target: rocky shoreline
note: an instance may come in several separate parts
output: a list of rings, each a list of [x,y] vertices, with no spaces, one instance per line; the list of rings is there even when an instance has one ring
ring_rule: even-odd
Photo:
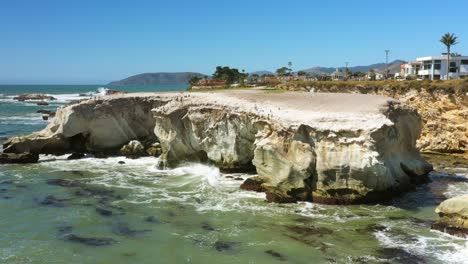
[[[276,202],[314,201],[319,203],[340,204],[360,203],[387,200],[395,194],[411,189],[414,185],[426,180],[433,167],[421,157],[415,145],[421,131],[421,120],[416,111],[394,100],[382,96],[339,94],[288,93],[277,94],[260,91],[225,91],[208,93],[163,93],[114,95],[86,101],[60,108],[52,122],[43,130],[24,137],[13,137],[3,145],[6,153],[38,153],[45,154],[90,153],[101,155],[115,155],[136,156],[161,154],[159,167],[174,167],[183,162],[196,162],[211,163],[226,171],[256,171],[258,176],[250,180],[258,185],[254,190],[266,192],[268,201]],[[148,153],[151,146],[154,152]]]

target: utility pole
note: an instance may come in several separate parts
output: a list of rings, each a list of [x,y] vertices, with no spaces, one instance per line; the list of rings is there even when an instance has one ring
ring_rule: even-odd
[[[385,50],[386,56],[386,60],[385,75],[385,79],[388,79],[388,55],[390,51],[391,50]]]
[[[345,62],[346,67],[345,68],[345,79],[349,78],[348,77],[348,66],[349,62]]]

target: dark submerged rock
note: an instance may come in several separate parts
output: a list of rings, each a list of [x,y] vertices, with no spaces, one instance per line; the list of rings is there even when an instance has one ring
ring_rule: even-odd
[[[109,210],[102,208],[97,207],[95,210],[96,210],[96,212],[103,216],[109,217],[107,216],[112,216],[113,212],[110,210]]]
[[[71,233],[73,229],[73,227],[69,225],[61,225],[57,227],[57,233],[61,236],[67,235]]]
[[[272,256],[273,257],[281,261],[287,261],[287,258],[285,257],[281,254],[280,253],[270,249],[271,250],[266,250],[265,253]]]
[[[118,223],[112,227],[112,231],[114,234],[131,237],[144,233],[152,231],[153,230],[136,230],[132,229],[125,223]]]
[[[118,164],[127,164],[123,161],[118,161]]]
[[[64,187],[78,187],[81,185],[79,181],[62,179],[50,179],[45,182],[49,185],[52,185]]]
[[[427,263],[423,257],[412,254],[402,249],[398,248],[382,248],[377,251],[380,257],[387,259],[393,260],[397,263],[420,264]]]
[[[214,243],[214,247],[217,251],[221,252],[225,252],[235,250],[237,246],[238,247],[240,243],[239,242],[227,241],[225,241],[219,240]]]
[[[73,234],[65,235],[65,239],[68,241],[82,244],[90,246],[108,246],[113,244],[117,242],[114,239],[108,238],[85,237],[84,237]]]
[[[144,221],[149,223],[153,223],[156,224],[161,222],[154,216],[148,216],[144,218]]]
[[[81,159],[85,157],[85,154],[81,153],[75,153],[71,154],[71,155],[67,157],[67,160],[74,160]]]
[[[21,101],[32,100],[56,100],[56,98],[52,96],[44,94],[36,94],[32,93],[34,94],[24,94],[14,97],[13,100]]]
[[[62,208],[60,207],[64,207],[67,205],[63,202],[68,200],[70,199],[62,199],[56,198],[56,197],[51,195],[44,198],[40,203],[42,205],[57,207]]]
[[[252,177],[245,180],[240,186],[241,189],[249,191],[262,192],[266,191],[265,190],[262,186],[262,185],[264,182],[263,180],[256,177]]]
[[[41,106],[48,106],[49,104],[50,103],[43,101],[39,101],[41,102],[37,102],[36,105]]]
[[[40,113],[42,114],[49,115],[51,117],[55,116],[56,112],[51,110],[45,110],[41,109],[41,110],[36,111],[36,113]]]
[[[18,154],[14,153],[1,153],[0,156],[0,164],[5,164],[9,163],[18,164],[37,163],[39,159],[39,155],[35,153],[22,153]]]
[[[356,229],[357,232],[365,234],[373,233],[381,231],[385,231],[387,228],[386,226],[379,224],[375,223],[367,225],[365,228]]]
[[[203,222],[201,225],[201,228],[208,231],[214,231],[215,229],[211,224],[207,222]]]
[[[438,220],[440,221],[436,221],[431,225],[431,229],[436,230],[455,236],[462,238],[468,238],[468,229],[449,224],[451,222],[449,221],[442,221]]]
[[[94,187],[83,187],[82,190],[88,193],[89,193],[90,196],[101,196],[114,197],[115,195],[115,191],[113,190],[109,190],[104,188]]]
[[[2,181],[1,180],[0,185],[9,185],[15,183],[13,181],[9,180],[4,180],[6,181]]]

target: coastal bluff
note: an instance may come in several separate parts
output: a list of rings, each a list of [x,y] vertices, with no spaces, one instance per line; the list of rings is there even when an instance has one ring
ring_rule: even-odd
[[[342,204],[367,202],[388,199],[393,194],[408,190],[414,185],[425,180],[432,167],[420,155],[415,143],[421,133],[421,118],[415,110],[398,101],[387,97],[376,95],[288,92],[280,93],[250,90],[237,90],[200,93],[181,92],[163,93],[136,93],[105,96],[61,107],[52,121],[45,129],[26,136],[10,138],[4,145],[4,153],[41,153],[45,154],[86,153],[118,154],[120,149],[131,141],[159,142],[162,150],[158,166],[163,167],[173,167],[185,162],[201,162],[216,165],[222,170],[235,172],[250,171],[258,173],[241,185],[245,189],[266,192],[268,201],[279,202],[312,201],[322,203]]]

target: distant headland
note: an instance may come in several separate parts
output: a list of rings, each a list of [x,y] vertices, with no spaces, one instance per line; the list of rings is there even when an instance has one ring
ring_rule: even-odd
[[[116,86],[131,85],[188,85],[191,78],[196,77],[201,77],[206,76],[200,73],[190,72],[176,72],[172,73],[164,72],[160,72],[156,73],[145,73],[136,75],[117,81],[110,82],[108,85]]]

